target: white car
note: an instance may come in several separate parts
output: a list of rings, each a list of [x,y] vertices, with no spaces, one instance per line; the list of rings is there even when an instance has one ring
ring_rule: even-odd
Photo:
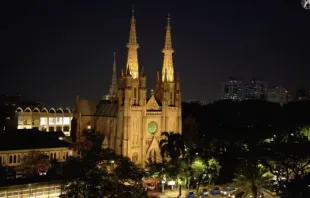
[[[232,195],[237,189],[232,187],[230,187],[226,188],[226,189],[222,191],[222,195],[226,197],[231,197]]]

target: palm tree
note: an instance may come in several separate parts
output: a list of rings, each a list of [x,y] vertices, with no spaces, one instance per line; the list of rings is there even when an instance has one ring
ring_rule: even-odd
[[[260,192],[264,192],[271,195],[273,197],[274,197],[270,192],[268,189],[270,186],[270,180],[272,180],[273,176],[263,168],[256,165],[254,166],[248,166],[244,169],[238,172],[234,180],[235,184],[234,184],[237,189],[236,193],[243,192],[244,192],[243,198],[244,197],[251,197],[258,198],[258,196]]]
[[[169,166],[168,170],[170,174],[175,176],[177,173],[178,180],[182,179],[180,177],[184,172],[183,168],[181,168],[182,166],[180,158],[184,156],[185,152],[185,147],[183,138],[181,134],[172,132],[162,132],[161,136],[165,136],[164,137],[159,143],[162,159],[163,157],[163,162],[165,165],[166,157],[170,158]],[[182,192],[181,186],[179,183],[179,196],[181,196]]]

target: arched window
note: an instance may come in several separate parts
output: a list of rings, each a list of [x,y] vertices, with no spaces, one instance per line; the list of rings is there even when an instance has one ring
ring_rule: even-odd
[[[31,110],[28,106],[25,110],[25,112],[31,112]]]
[[[9,158],[9,162],[10,164],[13,163],[13,157],[11,155]]]
[[[14,158],[13,163],[16,163],[16,155],[14,155]]]
[[[152,149],[149,154],[149,159],[152,163],[156,163],[156,153],[155,149]]]
[[[34,107],[33,112],[39,112],[41,111],[37,108],[35,108]]]
[[[52,159],[57,159],[56,153],[54,153],[54,158]]]
[[[133,153],[132,157],[132,161],[135,163],[139,162],[138,161],[138,154],[137,153]]]
[[[16,110],[16,112],[23,112],[23,111],[19,106]]]

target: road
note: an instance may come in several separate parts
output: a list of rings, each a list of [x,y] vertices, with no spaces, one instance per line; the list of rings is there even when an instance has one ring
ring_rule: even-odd
[[[148,197],[151,198],[177,198],[179,193],[177,192],[179,191],[175,190],[173,191],[167,191],[163,194],[159,191],[148,191]],[[208,198],[224,198],[224,196],[218,195],[209,195]],[[186,198],[187,191],[184,191],[183,190],[182,195],[180,198]],[[265,193],[264,198],[274,198],[271,195],[266,194]]]

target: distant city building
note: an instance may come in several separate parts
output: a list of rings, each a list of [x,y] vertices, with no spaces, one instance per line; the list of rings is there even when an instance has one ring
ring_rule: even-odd
[[[17,129],[37,129],[41,131],[51,132],[54,131],[59,131],[64,132],[65,136],[70,136],[71,126],[72,114],[70,109],[68,108],[63,109],[61,108],[56,108],[58,109],[52,108],[48,109],[44,107],[45,108],[41,108],[41,109],[37,107],[33,108],[29,107],[19,107],[17,108],[16,109],[16,113]]]
[[[224,83],[222,83],[221,98],[222,99],[228,99],[236,101],[249,100],[267,100],[268,83],[256,80],[251,81],[245,85],[242,81],[234,79],[232,79]]]
[[[245,94],[245,100],[266,100],[267,98],[268,84],[269,83],[256,80],[252,80],[252,81],[245,85],[245,90],[244,88]]]
[[[4,130],[14,129],[16,128],[15,113],[16,108],[19,107],[23,107],[27,106],[31,108],[37,107],[40,108],[44,106],[44,103],[40,101],[27,101],[21,100],[21,99],[20,95],[1,95],[0,98],[1,106],[1,110],[0,114],[1,114],[1,130],[6,131]]]
[[[221,99],[228,99],[232,100],[239,101],[243,100],[244,96],[244,92],[243,85],[242,81],[237,80],[233,79],[230,80],[224,83],[222,83],[222,94]]]
[[[305,100],[309,100],[309,95],[308,95],[306,90],[304,89],[299,89],[298,91],[297,89],[295,100],[300,101]]]
[[[191,103],[196,103],[201,105],[205,105],[209,104],[205,101],[201,100],[189,100],[186,102]]]
[[[51,160],[55,159],[61,162],[66,160],[69,157],[73,155],[70,142],[66,141],[62,138],[64,134],[47,133],[43,133],[39,131],[33,130],[18,130],[14,129],[16,130],[4,132],[0,134],[0,164],[3,166],[18,167],[22,162],[24,157],[30,152],[37,151],[46,154],[49,158]]]
[[[268,90],[267,97],[267,101],[281,104],[282,105],[283,105],[289,102],[289,97],[288,92],[285,88],[281,87],[275,87],[277,88],[270,89]]]

